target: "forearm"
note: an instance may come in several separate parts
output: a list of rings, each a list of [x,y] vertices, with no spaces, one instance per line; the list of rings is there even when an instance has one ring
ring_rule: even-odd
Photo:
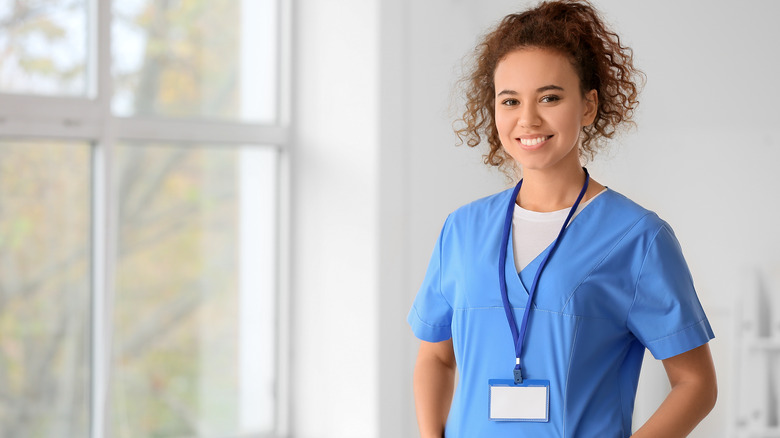
[[[455,369],[434,358],[428,358],[418,357],[414,374],[414,391],[416,411],[421,438],[439,438],[443,437],[445,425],[453,396],[454,388]]]
[[[686,437],[695,427],[710,411],[714,405],[715,395],[707,388],[701,388],[694,384],[680,384],[673,389],[658,409],[651,417],[633,436],[634,438],[669,437],[667,438]]]

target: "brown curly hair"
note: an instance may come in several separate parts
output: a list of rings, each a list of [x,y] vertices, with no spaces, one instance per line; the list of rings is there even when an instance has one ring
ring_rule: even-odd
[[[493,31],[487,34],[475,50],[475,62],[470,74],[460,81],[465,86],[466,110],[458,121],[466,125],[455,131],[461,142],[473,147],[479,145],[484,135],[491,149],[484,157],[485,164],[497,166],[508,174],[515,163],[503,150],[495,123],[495,102],[494,75],[497,64],[509,53],[519,49],[529,47],[555,50],[567,56],[579,77],[583,95],[590,90],[597,90],[598,96],[597,114],[593,124],[582,128],[583,136],[580,151],[581,157],[591,160],[606,138],[612,138],[619,128],[634,124],[632,119],[637,106],[639,91],[644,82],[644,74],[633,66],[633,50],[621,44],[619,36],[608,28],[594,7],[585,0],[546,1],[527,11],[506,16]]]

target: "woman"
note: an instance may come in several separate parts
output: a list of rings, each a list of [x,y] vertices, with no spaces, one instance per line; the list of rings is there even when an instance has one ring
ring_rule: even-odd
[[[467,107],[459,135],[474,147],[484,138],[490,147],[485,161],[510,173],[521,169],[523,178],[514,188],[463,206],[448,216],[408,319],[421,343],[415,368],[414,391],[421,437],[631,437],[631,418],[641,363],[646,348],[664,364],[672,389],[654,415],[636,432],[635,437],[685,437],[713,407],[717,396],[715,372],[707,342],[714,336],[694,290],[693,282],[672,229],[653,213],[591,179],[580,161],[593,155],[603,141],[630,122],[637,103],[637,81],[642,74],[633,67],[632,54],[606,26],[591,5],[584,1],[546,2],[525,12],[508,16],[478,45],[475,68],[468,80]]]

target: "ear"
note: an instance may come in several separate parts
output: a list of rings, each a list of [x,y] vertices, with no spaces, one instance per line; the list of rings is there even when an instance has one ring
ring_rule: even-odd
[[[598,108],[598,91],[594,89],[587,92],[584,97],[585,102],[584,111],[582,122],[582,126],[587,126],[591,125],[594,121],[596,117]]]

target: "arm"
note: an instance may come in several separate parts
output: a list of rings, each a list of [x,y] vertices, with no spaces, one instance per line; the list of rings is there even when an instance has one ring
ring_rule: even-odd
[[[715,371],[709,347],[706,343],[697,348],[662,361],[672,388],[664,401],[652,416],[633,436],[634,438],[657,437],[686,437],[695,427],[711,410],[714,406],[717,398],[717,385]]]
[[[453,396],[456,364],[451,338],[450,340],[434,343],[421,341],[414,372],[414,379],[413,383],[416,411],[421,438],[440,438],[444,436],[444,429]]]

